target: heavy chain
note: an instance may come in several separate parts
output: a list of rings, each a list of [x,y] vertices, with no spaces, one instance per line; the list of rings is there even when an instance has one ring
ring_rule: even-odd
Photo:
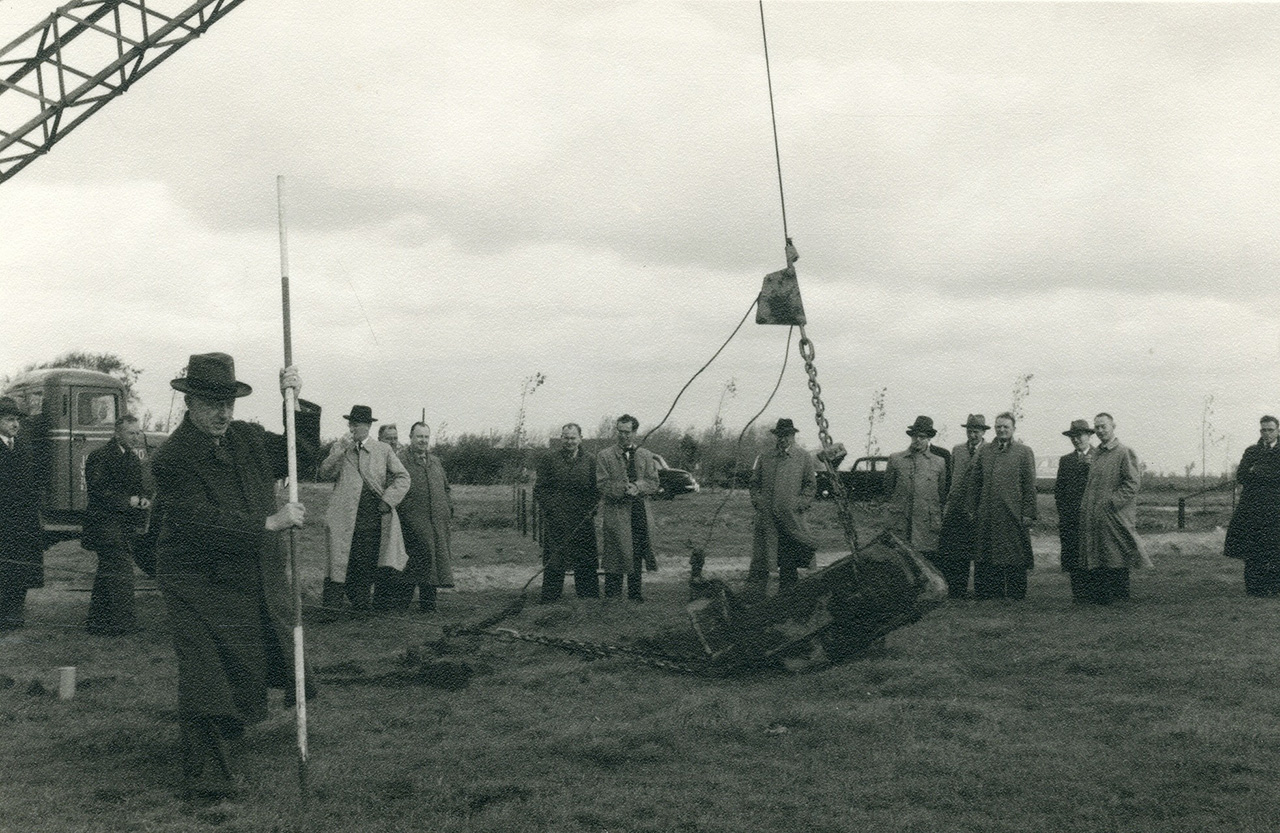
[[[829,429],[829,423],[825,415],[825,407],[814,361],[816,357],[816,350],[812,341],[807,337],[804,326],[800,325],[799,351],[804,363],[820,441],[824,452],[820,457],[830,475],[833,490],[836,500],[838,516],[851,553],[855,553],[859,550],[857,532],[850,507],[845,497],[845,492],[835,467],[831,461],[830,453],[834,445]]]
[[[481,634],[514,641],[520,641],[552,647],[584,655],[605,658],[615,656],[625,656],[649,666],[684,674],[701,675],[708,673],[706,664],[687,659],[678,658],[656,652],[605,643],[596,643],[568,638],[526,634],[507,628],[497,628],[480,632]]]

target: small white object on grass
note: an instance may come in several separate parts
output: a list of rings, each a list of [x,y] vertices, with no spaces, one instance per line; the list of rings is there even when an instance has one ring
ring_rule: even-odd
[[[74,697],[76,686],[76,670],[75,666],[58,667],[59,675],[59,699],[64,700],[69,700]]]

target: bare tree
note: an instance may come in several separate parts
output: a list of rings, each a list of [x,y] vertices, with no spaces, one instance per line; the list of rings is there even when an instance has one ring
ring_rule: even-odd
[[[537,372],[524,380],[522,384],[520,407],[516,427],[513,433],[514,446],[518,449],[524,446],[526,438],[526,409],[527,399],[534,394],[539,387],[545,383],[547,377],[542,372]]]
[[[38,369],[59,368],[75,368],[92,370],[112,375],[122,383],[125,395],[124,402],[126,409],[133,410],[141,401],[134,388],[135,384],[143,370],[126,362],[114,353],[92,353],[87,351],[75,350],[60,355],[50,361],[29,364],[22,368],[24,372]],[[13,379],[7,375],[0,382],[0,387],[7,386]]]
[[[1021,421],[1024,415],[1023,404],[1030,394],[1030,382],[1035,374],[1027,373],[1019,376],[1015,381],[1013,389],[1012,404],[1010,411],[1013,415],[1016,421]]]
[[[875,433],[878,425],[885,419],[885,401],[887,393],[887,387],[881,387],[873,393],[868,419],[868,428],[866,448],[866,455],[871,456],[879,453],[880,447]]]

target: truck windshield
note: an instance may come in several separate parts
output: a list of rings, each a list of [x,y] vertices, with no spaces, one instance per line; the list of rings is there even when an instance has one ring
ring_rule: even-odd
[[[78,427],[113,427],[117,417],[116,408],[116,398],[113,393],[91,392],[82,392],[77,394],[76,411],[76,423]]]

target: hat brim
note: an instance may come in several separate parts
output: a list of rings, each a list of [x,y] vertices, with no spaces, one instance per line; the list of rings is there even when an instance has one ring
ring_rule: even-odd
[[[794,435],[799,433],[799,430],[795,428],[785,429],[787,428],[781,429],[776,428],[770,429],[770,433],[778,436],[785,435]]]
[[[236,381],[233,386],[205,386],[197,384],[193,385],[187,377],[171,380],[171,387],[177,391],[192,395],[221,399],[234,398],[239,398],[249,395],[252,391],[251,386],[245,383]]]
[[[983,424],[979,425],[965,424],[960,427],[967,429],[971,429],[990,430],[990,426]]]
[[[369,417],[367,419],[363,417],[353,418],[351,414],[341,417],[348,422],[355,422],[363,424],[365,423],[370,424],[379,421],[377,418]]]
[[[916,429],[909,429],[905,432],[909,437],[922,436],[932,438],[937,435],[937,429],[932,429],[927,431]]]
[[[1070,430],[1061,432],[1063,436],[1072,437],[1083,435],[1095,435],[1096,431],[1092,429],[1079,429],[1077,430]]]

